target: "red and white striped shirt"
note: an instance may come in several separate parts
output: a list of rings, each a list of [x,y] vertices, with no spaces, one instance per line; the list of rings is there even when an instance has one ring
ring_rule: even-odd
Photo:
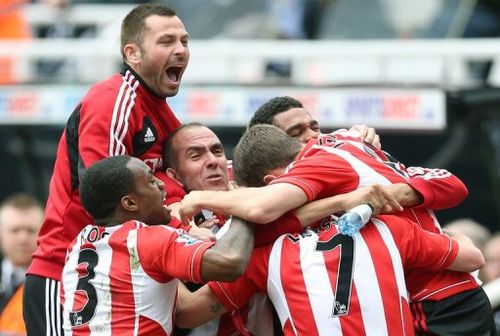
[[[85,227],[69,247],[65,265],[63,269],[61,294],[63,309],[63,327],[66,335],[172,335],[174,314],[176,306],[178,279],[195,282],[201,282],[201,259],[205,251],[215,243],[200,241],[187,235],[184,231],[165,226],[149,226],[137,221],[129,221],[121,225],[110,227],[103,227],[92,225]]]
[[[189,335],[196,336],[216,335],[219,336],[235,336],[242,335],[238,332],[244,327],[255,335],[269,336],[274,334],[272,310],[268,299],[266,295],[262,293],[256,293],[237,313],[238,316],[235,324],[232,316],[237,312],[227,312],[219,317],[191,330]],[[282,226],[280,222],[273,223],[270,233],[263,230],[254,233],[261,238],[258,239],[260,244],[273,241],[281,235],[289,231],[297,232],[302,230],[301,225],[299,230],[291,227],[300,224],[293,213],[288,213],[284,220],[290,221],[290,225]],[[215,235],[218,240],[229,230],[231,220],[227,220],[224,216],[220,215],[216,216],[222,225]],[[203,210],[204,218],[210,218],[213,214],[211,211]]]
[[[403,268],[421,268],[435,272],[447,268],[457,256],[458,245],[448,237],[423,231],[414,223],[395,216],[380,216],[375,218],[353,237],[338,234],[336,227],[329,222],[318,232],[307,230],[299,235],[283,235],[272,245],[255,249],[250,262],[244,275],[233,283],[210,282],[209,286],[228,310],[238,309],[256,292],[266,292],[276,308],[285,335],[414,335],[412,319],[409,308]]]
[[[407,209],[397,214],[416,223],[422,228],[428,231],[437,233],[441,232],[439,224],[432,210],[455,206],[465,198],[468,192],[464,184],[456,177],[447,171],[440,169],[413,168],[407,169],[400,163],[389,159],[385,153],[377,151],[363,143],[359,138],[343,136],[337,132],[333,134],[326,134],[310,141],[304,149],[300,152],[296,161],[289,165],[285,174],[270,183],[289,183],[300,187],[306,194],[309,201],[349,192],[376,183],[382,185],[387,185],[393,183],[408,183],[423,195],[425,201],[417,207]],[[468,273],[446,271],[437,273],[422,272],[417,269],[407,274],[407,284],[410,295],[411,301],[432,300],[440,300],[461,292],[473,289],[478,287],[476,280]]]

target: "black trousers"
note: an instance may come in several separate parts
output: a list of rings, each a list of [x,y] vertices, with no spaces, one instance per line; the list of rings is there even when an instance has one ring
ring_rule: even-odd
[[[44,336],[48,335],[53,336],[60,336],[64,335],[62,328],[62,308],[59,294],[60,286],[60,282],[56,280],[41,277],[33,275],[26,275],[25,286],[23,298],[23,314],[28,336]]]
[[[473,290],[461,293],[455,295],[440,301],[427,301],[412,303],[411,306],[414,319],[414,326],[417,335],[463,336],[497,336],[491,306],[489,301],[483,289],[480,287]]]

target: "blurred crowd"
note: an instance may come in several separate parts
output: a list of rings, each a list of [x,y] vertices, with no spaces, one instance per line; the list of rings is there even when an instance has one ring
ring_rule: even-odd
[[[497,1],[485,0],[470,0],[455,1],[447,0],[419,2],[418,13],[412,1],[379,0],[375,1],[365,0],[256,0],[251,2],[239,0],[212,0],[200,2],[195,0],[171,0],[164,3],[175,8],[188,27],[193,38],[233,37],[244,38],[322,39],[418,38],[423,37],[437,38],[470,37],[497,37],[500,31],[500,6]],[[135,1],[119,0],[111,1],[89,0],[39,0],[35,1],[17,0],[1,0],[0,5],[0,38],[25,38],[45,33],[31,31],[23,10],[23,6],[30,3],[41,3],[60,11],[68,10],[72,5],[85,4],[136,4],[150,1]],[[58,22],[54,22],[54,31],[58,30]],[[75,37],[68,31],[66,37]]]
[[[451,233],[460,233],[469,236],[476,246],[483,252],[486,262],[485,266],[479,271],[478,277],[483,282],[483,286],[488,286],[500,288],[498,284],[500,284],[500,231],[498,231],[491,233],[489,229],[480,223],[470,218],[461,218],[445,224],[444,230]],[[494,308],[494,313],[495,323],[499,332],[500,330],[500,305],[497,304]],[[496,297],[500,296],[500,293],[497,289]],[[494,300],[498,302],[498,298]]]
[[[30,194],[18,193],[10,196],[3,200],[0,206],[0,308],[0,334],[6,336],[19,336],[26,335],[22,314],[22,300],[24,285],[25,273],[32,260],[32,254],[36,248],[36,241],[43,218],[43,204]]]
[[[195,0],[174,0],[163,2],[175,9],[189,28],[190,38],[199,39],[226,38],[250,39],[377,39],[498,37],[500,33],[500,6],[496,1],[484,0],[461,0],[419,1],[417,10],[413,1],[376,0],[278,0],[274,1],[264,0],[247,1],[237,0],[211,0],[202,2]],[[0,39],[59,38],[95,38],[104,34],[116,36],[114,31],[110,33],[91,25],[75,25],[64,18],[74,5],[85,4],[132,4],[146,1],[39,0],[35,1],[17,0],[1,0],[0,5]],[[40,60],[36,66],[39,78],[43,80],[69,77],[73,66],[70,62]],[[53,22],[36,26],[30,23],[23,6],[30,3],[41,4],[50,8],[52,13],[57,13]],[[471,65],[471,75],[481,81],[487,77],[492,63],[484,61]],[[0,83],[12,82],[12,76],[5,70],[0,72]],[[0,62],[4,69],[8,69],[10,60],[0,57]],[[110,23],[111,30],[117,28]]]

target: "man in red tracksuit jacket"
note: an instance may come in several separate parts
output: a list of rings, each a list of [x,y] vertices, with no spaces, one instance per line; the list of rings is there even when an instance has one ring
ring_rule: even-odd
[[[168,134],[181,125],[164,98],[176,95],[184,72],[189,61],[188,34],[174,10],[160,4],[144,4],[136,7],[123,19],[121,35],[121,51],[124,63],[122,72],[94,85],[77,106],[69,118],[59,144],[45,212],[45,219],[38,238],[38,247],[33,256],[33,261],[27,273],[23,312],[28,334],[33,335],[62,335],[61,305],[59,298],[60,277],[68,244],[84,226],[92,223],[91,218],[82,207],[79,196],[79,177],[84,170],[96,161],[106,157],[125,154],[134,156],[144,161],[152,170],[161,174],[162,162],[162,146]],[[167,183],[167,192],[172,200],[181,188],[175,183]]]

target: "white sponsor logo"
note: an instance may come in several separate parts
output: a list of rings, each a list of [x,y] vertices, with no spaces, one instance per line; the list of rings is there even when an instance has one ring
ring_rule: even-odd
[[[155,136],[150,127],[148,127],[144,138],[144,142],[154,142],[156,140]]]

